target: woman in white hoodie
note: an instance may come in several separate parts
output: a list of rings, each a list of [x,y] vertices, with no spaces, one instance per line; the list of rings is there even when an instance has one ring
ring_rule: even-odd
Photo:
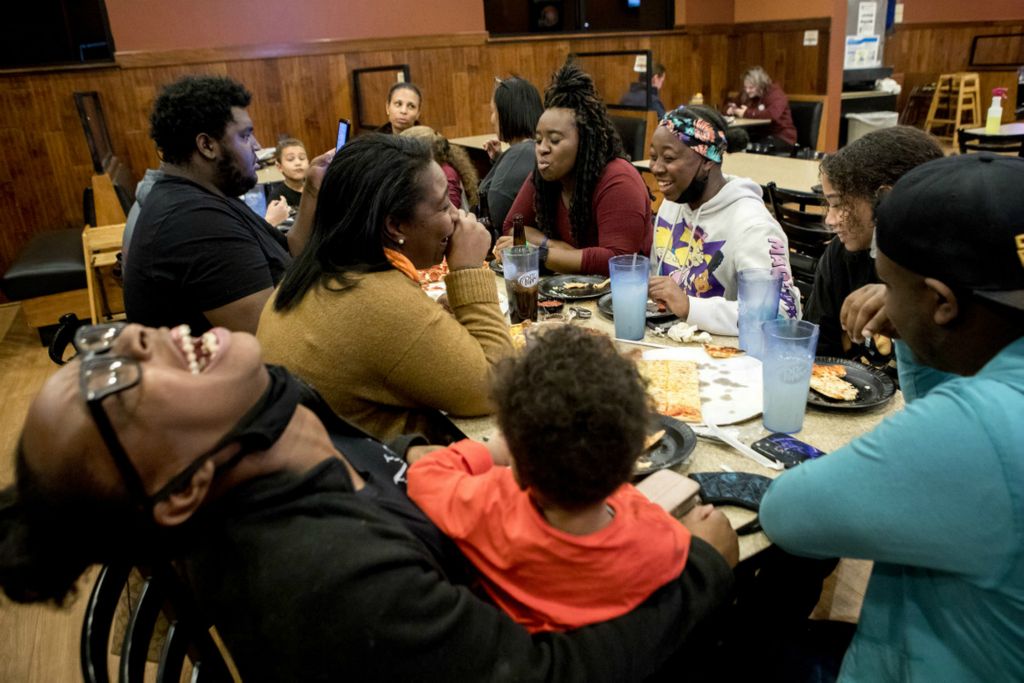
[[[737,335],[737,271],[750,268],[768,268],[783,274],[780,314],[793,319],[800,316],[799,293],[791,276],[787,237],[764,205],[760,187],[750,179],[723,175],[721,164],[726,147],[724,119],[712,109],[701,106],[683,106],[665,115],[652,137],[650,169],[665,199],[657,215],[651,254],[652,270],[649,295],[688,323],[718,335]]]

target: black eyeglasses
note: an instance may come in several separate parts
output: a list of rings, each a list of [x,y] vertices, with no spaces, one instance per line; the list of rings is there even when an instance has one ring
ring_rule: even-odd
[[[152,507],[140,476],[128,457],[102,405],[102,400],[140,384],[142,373],[141,365],[134,359],[108,354],[115,340],[127,326],[123,322],[102,325],[86,326],[77,329],[72,343],[80,356],[79,381],[81,393],[103,440],[122,476],[128,489],[129,495],[147,509]]]
[[[134,387],[141,382],[142,366],[136,359],[108,354],[114,342],[125,328],[127,323],[117,323],[81,327],[75,333],[73,344],[81,359],[79,375],[81,393],[104,442],[124,480],[129,494],[141,508],[151,513],[155,504],[186,488],[194,475],[206,461],[235,439],[237,428],[232,430],[209,450],[200,455],[186,468],[151,496],[147,494],[144,484],[122,445],[102,405],[102,401],[108,397]],[[263,406],[259,401],[254,410]]]

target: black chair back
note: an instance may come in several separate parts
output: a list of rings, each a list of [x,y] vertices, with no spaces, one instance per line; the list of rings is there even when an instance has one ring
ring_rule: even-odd
[[[143,581],[132,603],[123,642],[118,650],[120,657],[118,680],[122,683],[143,683],[148,655],[160,613],[166,615],[169,625],[160,652],[156,676],[157,683],[178,683],[186,658],[192,663],[191,681],[234,681],[239,679],[222,657],[221,651],[199,617],[186,590],[170,566],[164,565],[143,571]],[[127,586],[132,569],[131,565],[107,565],[102,568],[87,605],[81,640],[81,666],[85,683],[110,683],[107,661],[111,631],[120,596]]]
[[[830,241],[834,238],[834,234],[826,228],[823,221],[827,203],[822,195],[779,188],[774,182],[770,182],[767,187],[768,193],[775,216],[787,236],[790,252],[790,265],[794,279],[805,299],[810,294],[818,261]]]
[[[643,118],[623,116],[608,114],[622,141],[624,149],[631,161],[645,159],[646,120]]]
[[[824,104],[820,101],[791,101],[790,106],[792,117],[797,133],[797,144],[802,149],[816,150]]]
[[[959,129],[957,135],[960,154],[985,151],[1006,154],[1016,154],[1024,158],[1024,133],[1017,135],[988,135],[969,132],[965,129]]]

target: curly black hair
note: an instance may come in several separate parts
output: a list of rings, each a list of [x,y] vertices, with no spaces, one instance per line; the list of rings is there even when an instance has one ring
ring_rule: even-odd
[[[881,187],[894,185],[898,179],[912,169],[926,162],[944,157],[943,152],[933,136],[919,129],[909,126],[894,126],[869,133],[822,160],[818,172],[827,177],[834,190],[840,195],[839,208],[848,207],[848,200],[852,198],[868,199],[874,207],[880,198],[878,192]]]
[[[592,78],[570,58],[554,74],[545,94],[544,109],[564,108],[573,110],[579,141],[574,171],[575,185],[569,208],[569,213],[573,242],[579,248],[597,245],[598,237],[593,218],[592,196],[597,183],[607,164],[616,158],[626,158],[621,139],[609,117],[605,105],[598,96]],[[561,200],[562,183],[558,181],[545,181],[535,167],[532,180],[536,190],[535,203],[537,226],[548,237],[557,237],[556,228],[558,204]]]
[[[221,139],[227,126],[233,119],[232,107],[247,108],[251,101],[251,93],[239,83],[227,77],[205,75],[201,76],[187,76],[165,87],[157,98],[150,118],[151,136],[165,161],[174,164],[187,163],[196,149],[195,142],[197,134],[205,133],[216,139]]]
[[[572,510],[598,503],[630,479],[635,460],[641,451],[651,413],[644,383],[635,364],[618,353],[610,339],[570,326],[561,326],[536,336],[525,355],[499,365],[493,392],[498,422],[513,456],[520,481],[557,506]]]
[[[0,491],[0,587],[10,600],[22,603],[48,602],[60,606],[75,596],[78,580],[91,565],[117,562],[150,563],[162,556],[173,542],[174,532],[162,530],[131,504],[123,487],[113,489],[98,485],[88,473],[80,471],[81,477],[52,477],[45,479],[28,468],[24,446],[19,442],[15,460],[16,483]]]

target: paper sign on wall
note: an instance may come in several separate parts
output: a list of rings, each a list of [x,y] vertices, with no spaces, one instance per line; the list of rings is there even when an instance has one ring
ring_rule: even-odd
[[[845,46],[844,69],[870,68],[881,65],[879,52],[880,38],[877,34],[870,36],[847,36]]]
[[[819,34],[818,30],[805,30],[803,36],[803,46],[814,46],[818,45]]]
[[[647,57],[644,53],[636,56],[634,64],[633,71],[639,73],[646,73],[647,67]]]
[[[893,23],[902,23],[903,21],[904,3],[896,3],[894,11],[894,16]]]
[[[875,27],[877,6],[874,0],[860,2],[859,5],[857,27],[857,36],[868,36],[876,34]]]

